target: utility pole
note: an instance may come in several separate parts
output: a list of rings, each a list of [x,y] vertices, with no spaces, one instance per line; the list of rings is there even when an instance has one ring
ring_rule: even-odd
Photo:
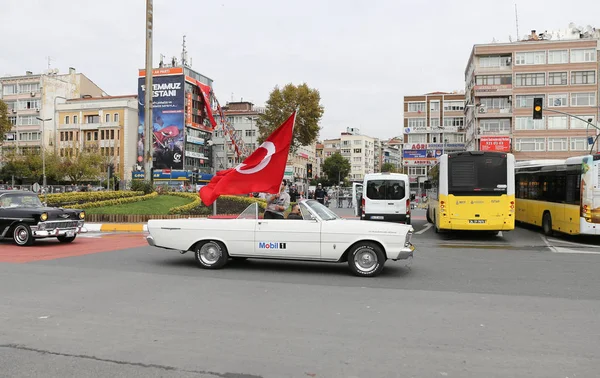
[[[146,0],[146,26],[145,30],[146,36],[146,53],[145,88],[145,110],[144,114],[145,130],[145,141],[144,145],[145,153],[144,167],[146,180],[153,181],[152,173],[153,161],[153,117],[152,106],[153,92],[152,61],[152,55],[153,51],[152,47],[153,35],[153,0]]]

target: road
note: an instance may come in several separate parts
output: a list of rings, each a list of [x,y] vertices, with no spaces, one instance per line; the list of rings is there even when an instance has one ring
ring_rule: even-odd
[[[378,278],[359,278],[349,275],[346,264],[329,264],[251,260],[231,263],[220,271],[198,270],[192,257],[145,246],[141,235],[88,235],[67,247],[44,243],[25,249],[0,242],[0,377],[385,377],[596,377],[600,375],[600,248],[591,240],[560,237],[544,238],[538,230],[521,228],[498,237],[465,235],[437,235],[426,225],[421,212],[414,211],[416,256],[410,269],[391,261]]]

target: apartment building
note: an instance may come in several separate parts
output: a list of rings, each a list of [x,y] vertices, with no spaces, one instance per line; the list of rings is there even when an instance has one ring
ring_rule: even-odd
[[[350,161],[351,168],[349,176],[350,181],[354,181],[361,182],[366,174],[373,173],[375,172],[375,138],[360,134],[360,130],[353,128],[347,128],[347,132],[341,133],[340,144],[341,155]]]
[[[589,139],[597,135],[597,130],[580,120],[561,113],[574,115],[597,125],[598,113],[598,55],[600,32],[596,30],[583,31],[572,27],[554,32],[537,34],[534,30],[527,38],[516,42],[474,45],[465,72],[467,109],[466,114],[466,141],[468,150],[488,150],[513,152],[517,160],[548,158],[564,158],[583,154],[590,150]],[[533,120],[533,100],[536,96],[544,99],[543,120]]]
[[[13,126],[12,130],[6,134],[4,144],[0,148],[9,149],[16,149],[21,152],[39,150],[42,144],[49,147],[50,141],[55,140],[56,122],[55,110],[58,103],[71,99],[86,96],[98,97],[105,96],[106,93],[82,73],[77,73],[75,68],[69,68],[69,74],[59,74],[59,69],[52,69],[40,74],[35,74],[31,71],[26,71],[25,75],[0,77],[0,98],[8,105],[9,119]]]
[[[393,138],[382,143],[381,161],[381,165],[386,164],[392,164],[398,173],[403,171],[402,162],[402,149],[403,141],[397,138]]]
[[[465,94],[457,91],[452,93],[442,92],[434,92],[423,95],[404,97],[404,144],[402,150],[402,163],[405,168],[410,180],[411,192],[416,194],[423,190],[423,184],[426,180],[428,169],[435,164],[436,158],[445,152],[465,150]]]
[[[133,172],[138,170],[136,159],[138,150],[143,148],[138,138],[138,95],[129,95],[127,96],[115,96],[95,97],[68,100],[61,104],[57,104],[56,113],[57,127],[54,133],[55,138],[49,141],[49,147],[57,154],[62,157],[68,156],[76,157],[83,151],[93,151],[98,152],[105,157],[106,164],[112,164],[115,168],[115,175],[122,180],[131,180]]]

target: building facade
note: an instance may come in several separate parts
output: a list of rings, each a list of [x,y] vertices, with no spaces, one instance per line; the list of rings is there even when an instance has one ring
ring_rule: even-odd
[[[565,30],[538,35],[534,30],[526,39],[517,42],[474,45],[465,73],[467,107],[466,111],[467,149],[472,150],[485,150],[513,152],[517,160],[559,158],[581,155],[590,150],[588,139],[597,135],[597,130],[589,126],[584,120],[597,125],[598,115],[598,53],[600,32],[591,30],[586,32],[570,28]],[[533,100],[540,96],[544,103],[543,120],[533,120]],[[577,119],[555,111],[571,114],[583,119]]]
[[[82,73],[77,73],[74,68],[70,68],[68,74],[59,74],[58,69],[47,70],[44,74],[33,74],[30,70],[21,76],[9,76],[0,78],[0,98],[8,105],[9,119],[14,128],[6,134],[2,149],[15,149],[20,152],[39,151],[41,146],[50,147],[50,143],[56,139],[57,122],[55,111],[57,104],[72,99],[77,99],[83,97],[104,97],[106,93]]]
[[[402,161],[402,149],[403,141],[397,138],[393,138],[382,143],[382,150],[381,155],[382,157],[381,164],[390,164],[394,167],[397,172],[403,172]]]
[[[347,132],[341,134],[340,143],[341,155],[349,160],[351,168],[348,179],[351,181],[362,182],[366,174],[373,173],[375,172],[375,146],[376,142],[375,138],[360,134],[359,130],[348,128]]]
[[[402,150],[402,163],[409,177],[411,189],[411,193],[421,195],[424,191],[423,187],[429,168],[435,164],[437,157],[446,152],[465,150],[465,93],[432,92],[424,95],[404,97],[404,144]]]
[[[62,157],[71,157],[76,158],[83,151],[100,153],[105,159],[104,171],[110,163],[114,168],[114,174],[121,180],[129,180],[136,167],[136,162],[138,119],[138,99],[136,95],[127,96],[111,96],[92,98],[72,99],[57,105],[56,112],[57,128],[54,133],[56,138],[48,142],[54,153]]]

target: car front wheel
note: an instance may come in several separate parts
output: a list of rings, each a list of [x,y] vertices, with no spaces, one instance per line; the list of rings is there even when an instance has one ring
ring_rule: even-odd
[[[21,223],[15,226],[13,230],[13,239],[16,244],[20,246],[29,246],[33,244],[34,240],[33,235],[30,228],[27,224]]]
[[[198,243],[195,248],[195,259],[199,267],[206,269],[221,269],[227,262],[229,257],[225,246],[220,241],[212,241],[202,242],[204,243]]]
[[[374,277],[380,274],[384,267],[385,261],[385,256],[382,249],[376,244],[368,242],[362,242],[353,246],[348,257],[348,263],[351,270],[355,275],[365,277]]]

